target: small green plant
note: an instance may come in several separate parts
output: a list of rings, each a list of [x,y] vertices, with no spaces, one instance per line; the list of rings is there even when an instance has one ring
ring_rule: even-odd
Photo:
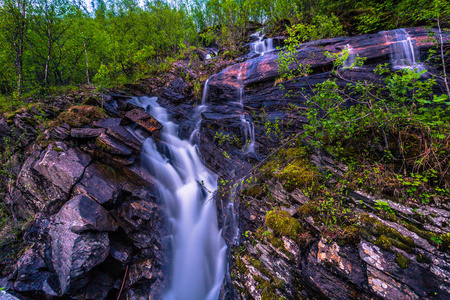
[[[374,205],[376,209],[387,213],[393,215],[395,215],[395,213],[391,207],[390,206],[388,202],[380,200],[378,200]]]

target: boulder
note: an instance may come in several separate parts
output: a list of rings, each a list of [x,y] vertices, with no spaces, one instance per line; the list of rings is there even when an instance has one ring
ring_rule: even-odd
[[[115,176],[114,170],[106,168],[104,165],[97,164],[93,164],[87,167],[84,175],[80,182],[74,187],[74,194],[83,194],[89,196],[101,205],[112,206],[117,199],[121,191],[122,183],[120,183],[120,179]]]
[[[148,259],[142,259],[132,264],[129,269],[127,285],[131,286],[138,282],[147,283],[147,284],[154,278],[152,261]]]
[[[49,146],[40,156],[38,160],[33,166],[33,170],[40,174],[67,194],[72,188],[81,178],[85,169],[90,164],[91,158],[86,154],[77,149],[68,148],[67,145],[61,142],[57,142],[54,144]]]
[[[59,213],[52,218],[52,222],[49,227],[49,235],[51,238],[51,251],[53,267],[58,279],[60,287],[60,295],[71,294],[82,289],[86,286],[88,279],[88,272],[93,268],[103,262],[109,254],[109,242],[108,231],[114,231],[117,227],[112,219],[106,210],[93,200],[83,195],[79,195],[68,201],[61,209]]]
[[[20,299],[4,291],[0,291],[0,300],[20,300]]]
[[[93,271],[90,278],[89,283],[86,287],[86,291],[84,295],[86,300],[99,300],[106,299],[110,290],[111,290],[114,285],[114,280],[108,274],[98,271]]]
[[[19,260],[17,264],[17,279],[14,283],[14,290],[18,292],[26,292],[31,293],[36,295],[40,293],[43,293],[50,296],[58,296],[54,289],[49,283],[50,278],[51,274],[46,265],[43,259],[39,253],[34,248],[30,248],[32,249],[27,250],[23,256]]]
[[[54,214],[68,198],[69,194],[73,187],[82,177],[85,169],[90,162],[90,157],[86,154],[78,149],[68,148],[67,145],[61,142],[57,142],[49,145],[44,151],[34,151],[26,160],[18,176],[16,187],[17,187],[11,195],[13,202],[17,203],[19,207],[26,209],[33,213],[37,213],[45,208],[46,212]]]

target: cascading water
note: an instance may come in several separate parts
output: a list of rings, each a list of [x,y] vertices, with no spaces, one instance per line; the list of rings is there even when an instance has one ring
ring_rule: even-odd
[[[195,111],[194,115],[194,119],[196,119],[197,120],[195,128],[191,134],[190,138],[190,142],[193,144],[199,144],[199,138],[200,140],[199,132],[200,134],[201,117],[201,113],[205,110],[206,106],[209,88],[209,78],[208,78],[205,83],[202,95],[201,105],[198,106]]]
[[[259,53],[257,54],[263,55],[268,52],[274,51],[275,50],[273,46],[273,40],[272,38],[264,39],[264,34],[263,35],[261,31],[259,31],[251,35],[252,38],[258,39],[254,42],[250,43],[251,51],[252,52]]]
[[[356,67],[354,66],[353,65],[355,61],[355,56],[353,48],[348,44],[345,47],[345,48],[348,52],[348,56],[344,63],[343,67],[349,69],[347,68],[352,68]]]
[[[243,125],[243,131],[245,139],[245,143],[244,150],[247,153],[252,153],[254,152],[255,140],[255,131],[253,122],[247,120],[244,115],[241,115],[240,118],[241,122]]]
[[[157,103],[157,98],[142,97],[132,99],[133,104],[143,107],[163,125],[161,141],[157,143],[150,138],[145,141],[143,148],[142,161],[144,166],[155,177],[155,184],[159,197],[166,205],[168,217],[171,222],[173,231],[173,260],[170,289],[165,296],[165,300],[217,300],[224,276],[226,265],[225,258],[226,246],[218,226],[215,201],[213,194],[217,187],[217,176],[203,165],[194,145],[185,140],[181,140],[177,135],[178,126],[169,120],[166,110]]]
[[[254,153],[255,137],[255,133],[254,126],[253,122],[246,119],[245,115],[241,115],[240,120],[243,127],[242,132],[245,139],[245,144],[243,150],[247,153]],[[243,107],[244,83],[242,77],[243,68],[244,64],[240,64],[237,80],[237,101],[232,103],[236,103],[240,106]],[[204,93],[205,95],[205,90]]]
[[[402,69],[406,68],[419,71],[424,70],[424,66],[417,61],[417,54],[416,49],[412,40],[408,33],[403,29],[398,29],[390,31],[384,32],[386,39],[389,44],[390,52],[391,63],[394,69]]]

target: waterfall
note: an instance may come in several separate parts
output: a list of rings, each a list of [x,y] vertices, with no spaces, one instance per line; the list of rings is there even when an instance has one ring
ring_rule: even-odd
[[[345,46],[345,50],[346,48],[348,52],[348,56],[344,63],[343,67],[348,69],[349,68],[355,68],[355,66],[352,67],[355,61],[355,56],[353,48],[348,44]]]
[[[243,114],[240,117],[241,122],[243,125],[243,131],[245,139],[244,151],[247,153],[252,153],[254,152],[255,138],[255,133],[254,124],[252,121],[248,121]]]
[[[255,133],[254,126],[253,122],[246,119],[244,115],[240,115],[240,120],[242,124],[243,128],[242,132],[245,139],[245,144],[243,150],[247,153],[254,153],[255,137]],[[245,64],[240,64],[239,71],[237,77],[237,101],[231,103],[235,103],[242,107],[243,107],[244,83],[242,76],[242,69]]]
[[[251,43],[250,44],[251,52],[254,52],[260,54],[261,56],[268,52],[274,51],[275,50],[273,46],[273,40],[272,38],[264,39],[264,34],[261,34],[263,33],[259,31],[251,35],[251,37],[257,40]]]
[[[145,141],[143,148],[142,161],[143,165],[154,177],[158,195],[165,205],[167,210],[167,214],[172,226],[173,244],[173,259],[171,273],[170,288],[163,299],[167,300],[179,300],[183,299],[194,300],[217,300],[220,291],[226,268],[226,246],[218,226],[215,200],[213,194],[217,187],[217,175],[203,165],[197,151],[196,146],[185,140],[178,138],[178,127],[175,123],[171,122],[165,109],[156,102],[157,98],[141,97],[130,100],[135,104],[144,108],[162,124],[163,128],[160,142],[156,142],[150,138]]]
[[[392,31],[384,32],[384,34],[389,44],[390,54],[391,63],[394,69],[402,69],[407,68],[413,70],[421,71],[425,69],[422,64],[417,61],[417,52],[414,44],[411,38],[407,32],[403,29],[397,29]]]
[[[203,90],[201,104],[204,105],[207,103],[208,94],[209,90],[209,78],[208,78],[205,83],[204,85],[204,89]]]
[[[200,140],[200,134],[199,136],[200,131],[201,121],[201,113],[206,109],[206,105],[208,96],[209,87],[208,82],[209,84],[209,78],[208,78],[205,83],[202,95],[201,105],[197,106],[194,113],[194,119],[197,120],[195,128],[191,134],[190,139],[189,141],[193,144],[199,144]]]

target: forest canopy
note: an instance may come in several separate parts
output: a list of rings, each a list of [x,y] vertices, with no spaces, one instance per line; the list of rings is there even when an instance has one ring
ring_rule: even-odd
[[[98,86],[109,87],[135,81],[164,68],[164,64],[170,63],[179,55],[213,43],[218,46],[236,49],[251,28],[264,25],[268,34],[286,34],[286,27],[300,24],[309,30],[330,32],[334,35],[354,35],[410,26],[433,25],[438,17],[443,27],[448,27],[449,2],[440,0],[400,0],[377,1],[371,0],[353,1],[261,0],[206,0],[176,1],[95,0],[88,4],[79,1],[61,0],[0,0],[0,95],[16,98],[25,93],[45,93],[49,87],[93,83]],[[310,36],[311,40],[327,36]]]

